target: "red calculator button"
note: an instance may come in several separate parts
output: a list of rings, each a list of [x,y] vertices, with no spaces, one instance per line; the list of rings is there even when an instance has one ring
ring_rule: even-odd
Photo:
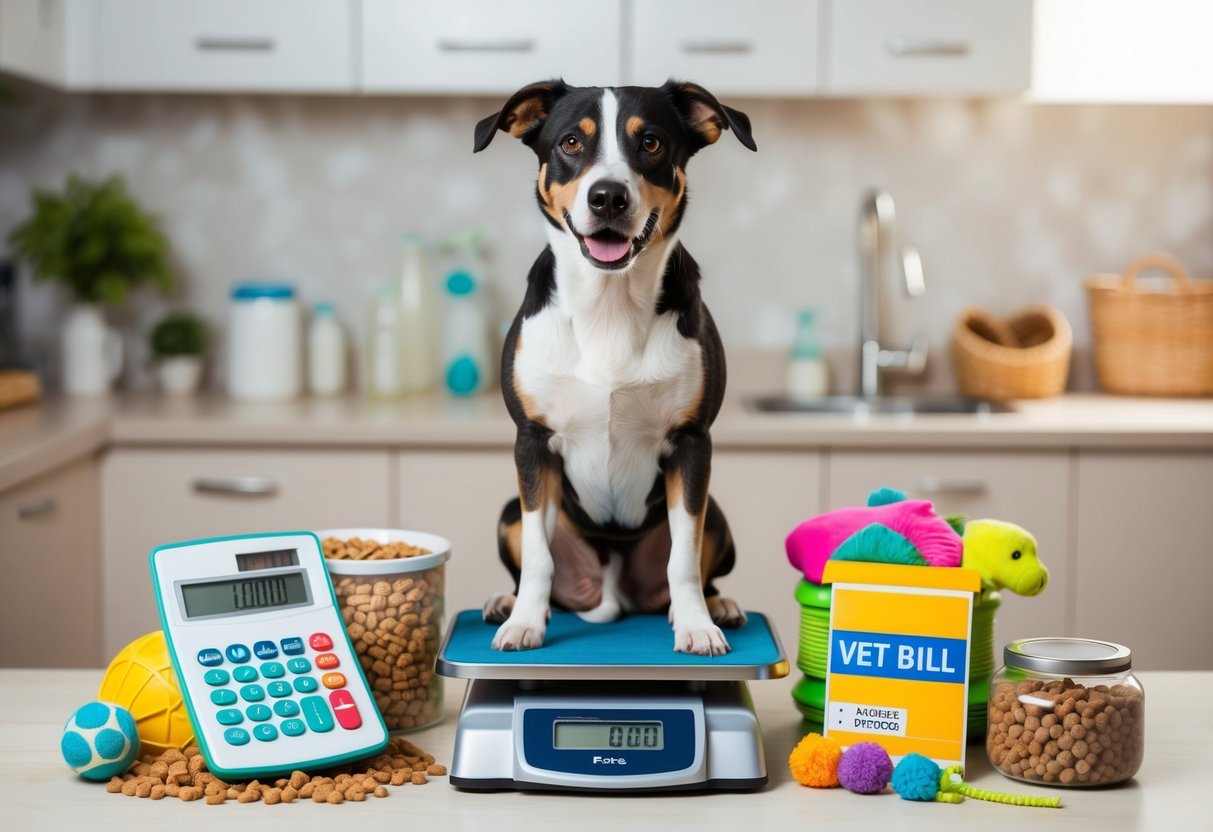
[[[329,699],[336,720],[345,730],[353,730],[359,728],[362,723],[358,709],[349,691],[343,690],[336,690],[330,693]]]
[[[316,657],[314,661],[317,668],[327,670],[337,668],[340,664],[339,658],[334,653],[325,653]]]
[[[341,672],[326,673],[322,677],[322,684],[327,688],[332,689],[343,688],[346,684],[346,678]]]
[[[318,632],[311,635],[309,639],[309,644],[314,650],[321,651],[330,650],[333,646],[333,642],[330,636],[322,632]]]

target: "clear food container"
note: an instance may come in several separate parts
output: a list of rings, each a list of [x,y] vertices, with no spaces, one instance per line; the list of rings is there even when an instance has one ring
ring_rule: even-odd
[[[990,764],[1006,776],[1024,781],[1071,787],[1111,785],[1131,778],[1141,766],[1144,747],[1144,689],[1131,671],[1131,650],[1111,642],[1074,638],[1039,638],[1014,641],[1004,649],[1004,664],[991,679],[986,744]]]

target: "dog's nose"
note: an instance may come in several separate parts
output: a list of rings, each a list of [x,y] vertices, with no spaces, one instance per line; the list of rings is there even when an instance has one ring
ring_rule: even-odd
[[[625,213],[628,207],[628,195],[625,183],[612,180],[600,180],[592,186],[587,200],[591,211],[596,217],[608,222]]]

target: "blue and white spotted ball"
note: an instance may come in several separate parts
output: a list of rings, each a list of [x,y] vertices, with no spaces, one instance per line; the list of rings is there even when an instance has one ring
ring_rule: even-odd
[[[105,781],[116,775],[122,775],[134,762],[138,754],[140,744],[135,719],[127,709],[110,703],[94,701],[79,708],[66,722],[60,746],[63,757],[67,764],[83,778],[96,781]]]

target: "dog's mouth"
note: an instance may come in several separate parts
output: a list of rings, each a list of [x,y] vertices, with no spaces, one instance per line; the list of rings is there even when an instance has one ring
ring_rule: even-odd
[[[566,225],[579,243],[583,256],[598,268],[606,270],[616,270],[627,266],[645,247],[651,239],[657,226],[658,212],[654,211],[650,215],[638,236],[631,237],[610,228],[600,230],[584,236],[576,230],[568,213],[564,214]]]

